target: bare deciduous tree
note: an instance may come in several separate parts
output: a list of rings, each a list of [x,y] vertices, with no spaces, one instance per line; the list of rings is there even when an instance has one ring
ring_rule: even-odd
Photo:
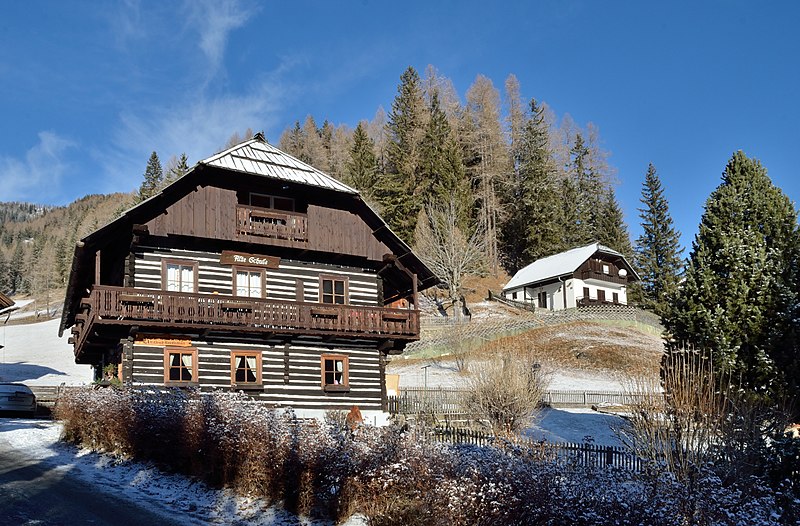
[[[488,420],[495,435],[505,436],[517,433],[529,425],[535,416],[535,412],[540,406],[547,387],[546,377],[530,353],[509,351],[504,351],[489,360],[471,363],[472,380],[466,402],[469,412]]]
[[[453,199],[445,205],[433,204],[426,207],[420,214],[415,231],[416,251],[425,264],[443,281],[447,288],[449,298],[454,308],[454,316],[459,319],[463,308],[464,285],[463,280],[468,275],[481,275],[485,272],[486,264],[484,252],[485,234],[480,226],[470,235],[459,226],[463,221],[463,211],[459,210]]]

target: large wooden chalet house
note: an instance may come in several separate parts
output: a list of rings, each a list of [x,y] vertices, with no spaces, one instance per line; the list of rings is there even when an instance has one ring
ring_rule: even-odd
[[[358,407],[371,422],[386,410],[385,366],[388,355],[401,353],[408,342],[419,339],[418,291],[436,284],[437,278],[360,197],[355,190],[268,144],[259,133],[253,138],[198,163],[184,177],[80,241],[75,250],[60,331],[71,328],[76,362],[94,365],[97,378],[114,363],[123,383],[135,385],[180,386],[241,390],[273,407],[293,407],[299,416],[320,416],[325,410]]]

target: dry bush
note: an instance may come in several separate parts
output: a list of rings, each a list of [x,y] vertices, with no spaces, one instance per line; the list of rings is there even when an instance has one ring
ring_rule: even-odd
[[[469,413],[480,417],[488,421],[495,435],[503,436],[517,433],[530,424],[547,388],[547,383],[540,366],[529,353],[509,350],[501,353],[490,360],[473,363],[469,390],[466,396],[465,405]]]
[[[58,404],[57,415],[64,419],[65,438],[106,451],[129,452],[140,460],[155,460],[173,470],[192,473],[213,484],[226,483],[241,493],[281,502],[290,511],[340,522],[356,511],[363,513],[371,526],[441,526],[547,524],[614,524],[703,525],[778,524],[777,517],[784,512],[770,491],[754,476],[727,488],[715,474],[701,469],[691,484],[671,476],[642,477],[632,472],[558,464],[540,451],[517,447],[448,446],[396,427],[376,428],[362,426],[353,431],[337,425],[301,423],[291,411],[277,412],[251,402],[241,394],[106,389],[101,391],[81,390],[69,394]]]

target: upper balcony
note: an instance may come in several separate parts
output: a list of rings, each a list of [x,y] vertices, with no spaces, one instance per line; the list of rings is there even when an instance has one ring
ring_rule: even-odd
[[[77,315],[72,341],[77,356],[92,338],[102,338],[101,326],[123,328],[137,326],[141,329],[158,330],[176,329],[182,332],[220,333],[224,332],[295,335],[308,335],[383,340],[393,339],[414,340],[419,339],[419,312],[414,310],[248,298],[211,294],[182,293],[148,289],[140,289],[95,285],[81,301],[81,314]]]
[[[580,274],[582,280],[589,281],[612,283],[624,285],[628,284],[628,277],[621,277],[595,270],[583,270]]]
[[[236,210],[237,226],[236,235],[239,240],[252,236],[276,240],[281,244],[298,247],[305,248],[308,242],[308,220],[306,214],[279,210],[261,208],[248,205],[237,205]]]

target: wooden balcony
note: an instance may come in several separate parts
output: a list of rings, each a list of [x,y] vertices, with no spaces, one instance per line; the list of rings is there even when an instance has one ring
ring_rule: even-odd
[[[602,282],[606,282],[627,285],[628,281],[628,277],[621,277],[609,274],[594,270],[585,270],[581,272],[581,279],[585,281],[592,280]]]
[[[136,326],[143,330],[167,331],[173,329],[183,332],[210,333],[247,333],[327,336],[382,340],[415,340],[419,338],[419,312],[415,310],[313,303],[238,297],[213,294],[198,294],[104,286],[94,286],[81,303],[82,312],[77,317],[72,332],[76,355],[91,336],[102,337],[101,326],[122,328]]]
[[[237,238],[242,239],[253,236],[260,238],[282,241],[280,244],[303,247],[308,243],[308,222],[306,214],[267,209],[244,205],[237,205],[236,209],[237,223],[237,228],[236,232]]]

